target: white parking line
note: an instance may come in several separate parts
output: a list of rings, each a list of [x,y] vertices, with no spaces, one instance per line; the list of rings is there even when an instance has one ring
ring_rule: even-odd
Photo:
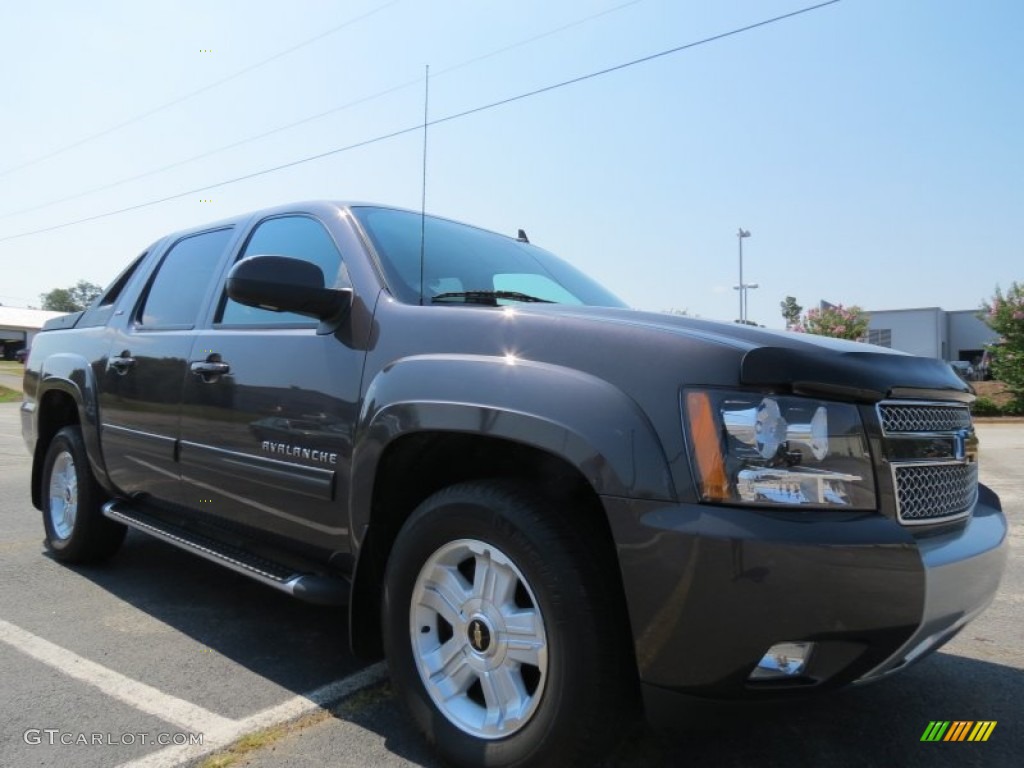
[[[108,695],[135,708],[189,731],[198,732],[227,730],[236,725],[234,721],[127,677],[32,634],[4,620],[0,620],[0,640],[27,655],[76,679],[96,687]]]
[[[381,662],[365,668],[349,676],[329,683],[304,695],[299,695],[241,720],[232,720],[134,680],[45,640],[4,620],[0,620],[0,641],[67,675],[97,688],[106,694],[141,711],[193,733],[203,733],[203,743],[196,745],[173,745],[122,765],[118,768],[171,768],[220,750],[248,733],[288,722],[381,681],[386,677],[386,665]]]
[[[298,696],[239,721],[235,721],[230,728],[214,732],[208,728],[202,729],[204,736],[203,745],[180,745],[170,746],[130,762],[122,764],[116,768],[174,768],[187,762],[194,761],[220,750],[249,733],[294,720],[325,705],[382,681],[386,676],[386,664],[379,662],[347,677],[330,683],[307,694]]]

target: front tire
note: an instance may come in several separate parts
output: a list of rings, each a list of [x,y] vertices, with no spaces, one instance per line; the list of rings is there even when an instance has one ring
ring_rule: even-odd
[[[611,597],[616,583],[577,520],[539,496],[504,481],[462,483],[441,491],[424,501],[403,526],[389,559],[385,582],[384,635],[392,682],[422,731],[448,761],[461,766],[567,765],[585,762],[609,747],[622,732],[623,715],[630,714],[636,672],[625,644],[620,603]]]
[[[96,562],[109,558],[118,550],[125,536],[126,528],[103,516],[101,509],[104,495],[91,471],[79,426],[69,426],[61,429],[54,437],[47,450],[42,476],[43,517],[46,536],[46,545],[56,559],[68,563],[85,563]]]

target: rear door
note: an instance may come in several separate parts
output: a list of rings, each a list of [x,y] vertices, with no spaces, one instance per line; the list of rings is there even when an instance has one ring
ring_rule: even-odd
[[[355,349],[343,333],[317,335],[317,322],[302,316],[246,307],[226,298],[221,289],[211,327],[198,336],[185,381],[180,456],[187,505],[222,522],[254,528],[320,549],[340,552],[347,548],[347,483],[364,351]],[[322,268],[327,286],[350,287],[341,252],[326,227],[313,216],[299,214],[272,216],[257,223],[237,258],[260,254],[284,255],[307,260]]]
[[[178,503],[180,499],[180,476],[175,456],[184,381],[200,315],[212,297],[222,258],[234,232],[228,227],[186,236],[170,245],[134,306],[109,326],[113,337],[105,363],[100,369],[99,404],[104,460],[111,480],[124,495],[144,497],[155,503]]]

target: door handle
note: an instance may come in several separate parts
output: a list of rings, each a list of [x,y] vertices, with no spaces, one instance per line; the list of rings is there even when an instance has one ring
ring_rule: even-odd
[[[130,353],[126,350],[118,356],[113,357],[108,360],[108,367],[113,369],[120,375],[124,375],[134,366],[136,362],[135,358],[131,357]]]
[[[192,373],[206,380],[226,374],[230,372],[230,364],[220,361],[208,361],[198,361],[190,363],[190,369]]]

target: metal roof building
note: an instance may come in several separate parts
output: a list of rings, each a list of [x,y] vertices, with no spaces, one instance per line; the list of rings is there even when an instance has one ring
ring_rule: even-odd
[[[32,339],[46,321],[66,313],[30,309],[0,306],[0,359],[13,359],[15,352],[31,344]]]
[[[986,346],[998,341],[998,335],[978,317],[979,309],[952,311],[946,311],[938,307],[871,311],[863,313],[869,318],[868,342],[913,354],[950,361],[962,360],[976,364],[981,360]]]

